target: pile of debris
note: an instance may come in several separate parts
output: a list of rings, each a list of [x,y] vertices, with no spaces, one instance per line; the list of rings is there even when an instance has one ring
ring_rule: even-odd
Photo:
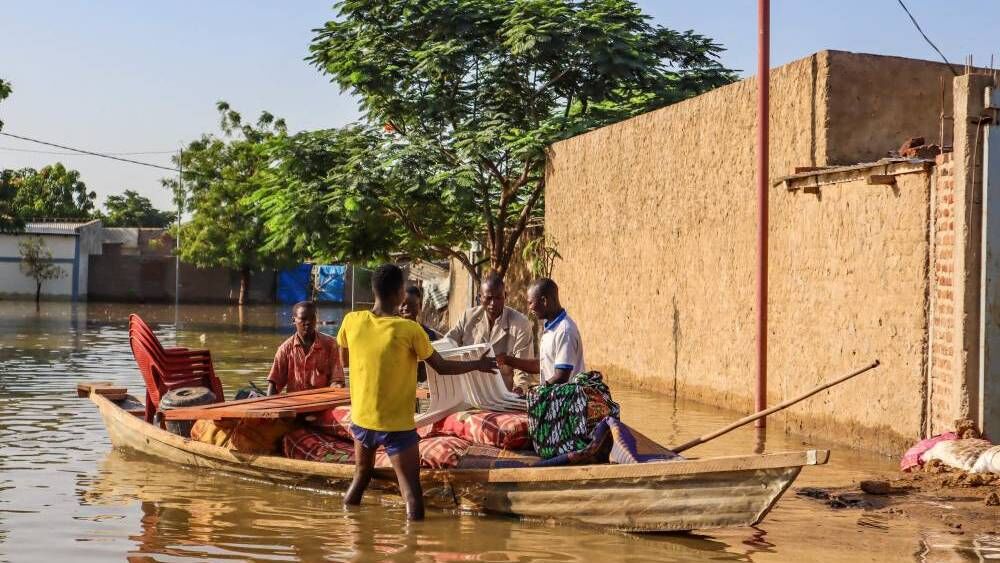
[[[889,158],[900,158],[915,159],[932,160],[942,152],[941,147],[936,144],[927,144],[924,137],[910,137],[897,150],[888,152]]]

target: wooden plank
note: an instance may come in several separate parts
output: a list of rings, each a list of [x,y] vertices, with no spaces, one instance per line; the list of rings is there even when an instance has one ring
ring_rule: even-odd
[[[274,408],[286,408],[300,410],[303,408],[308,408],[314,405],[318,405],[335,403],[340,404],[344,402],[349,403],[351,397],[346,396],[342,397],[331,397],[319,398],[314,400],[285,403],[280,403],[273,405],[267,405],[261,404],[244,407],[246,411],[264,410]]]
[[[127,395],[127,387],[102,386],[92,387],[92,393],[105,397],[113,401],[120,401],[125,399]]]
[[[800,174],[809,172],[813,172],[822,171],[832,167],[826,166],[801,166],[794,168],[794,174]]]
[[[187,408],[210,409],[229,408],[239,406],[247,406],[247,408],[256,408],[254,405],[262,404],[271,405],[295,404],[295,401],[300,401],[310,399],[317,397],[327,399],[332,399],[344,397],[348,397],[350,392],[345,389],[327,388],[308,390],[278,395],[233,401],[229,401],[196,407],[184,407]]]
[[[253,409],[283,406],[295,406],[317,401],[334,401],[340,399],[344,399],[350,396],[348,393],[318,393],[314,395],[302,395],[295,397],[288,397],[284,395],[276,395],[272,397],[270,401],[264,401],[242,405],[246,408]],[[231,402],[228,404],[236,406],[239,403]]]
[[[81,382],[77,384],[77,396],[80,398],[87,398],[95,387],[106,387],[114,385],[109,381],[93,381],[91,382]]]
[[[163,411],[164,418],[168,420],[189,420],[208,419],[213,420],[255,418],[290,418],[300,414],[325,410],[345,405],[350,404],[350,397],[341,397],[291,405],[267,406],[257,406],[249,408],[224,404],[216,405],[212,408],[188,407]]]
[[[895,185],[896,183],[895,175],[881,174],[875,174],[868,176],[867,181],[867,185]]]
[[[193,409],[189,410],[172,410],[162,411],[165,420],[233,420],[256,419],[289,419],[294,418],[300,413],[290,409],[272,409],[253,411],[240,410],[230,411],[224,409],[202,410]]]

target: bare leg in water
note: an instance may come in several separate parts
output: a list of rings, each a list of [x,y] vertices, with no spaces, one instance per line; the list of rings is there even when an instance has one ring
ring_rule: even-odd
[[[356,440],[355,443],[355,470],[353,480],[345,496],[343,501],[345,505],[359,505],[366,489],[370,482],[372,473],[374,466],[375,450],[363,446],[362,443]]]
[[[406,503],[408,520],[423,520],[425,514],[421,485],[419,477],[420,469],[419,446],[415,444],[405,450],[389,457],[396,475],[401,494]]]

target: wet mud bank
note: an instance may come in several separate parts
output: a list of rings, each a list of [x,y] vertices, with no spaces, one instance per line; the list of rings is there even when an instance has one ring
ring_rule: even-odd
[[[954,533],[1000,534],[1000,475],[994,474],[970,473],[953,469],[931,461],[921,469],[912,473],[877,474],[848,486],[836,487],[800,487],[794,489],[796,496],[814,501],[836,511],[858,510],[878,514],[890,520],[911,520],[922,525],[943,527]]]

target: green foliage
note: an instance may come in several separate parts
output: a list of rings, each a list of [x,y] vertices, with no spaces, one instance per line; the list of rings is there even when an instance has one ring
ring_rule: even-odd
[[[528,220],[541,214],[546,148],[552,143],[695,95],[734,80],[734,74],[716,61],[723,48],[701,35],[652,26],[632,0],[346,0],[338,3],[339,15],[316,31],[309,60],[341,86],[359,97],[369,128],[349,130],[351,156],[329,179],[353,180],[327,182],[327,190],[348,192],[331,198],[373,215],[394,219],[393,233],[406,232],[399,245],[432,256],[451,255],[476,268],[450,249],[484,232],[491,266],[504,275]],[[273,224],[291,223],[278,212],[290,212],[291,195],[280,205],[272,182],[270,196]],[[342,226],[319,223],[312,226],[317,237],[338,237]],[[360,168],[361,178],[349,179],[345,173]],[[426,203],[438,202],[439,213]],[[330,133],[330,142],[343,140]],[[383,124],[391,135],[380,133]]]
[[[23,220],[18,213],[14,203],[17,192],[13,179],[15,171],[11,170],[0,170],[0,232],[16,232],[22,230],[24,225]]]
[[[12,88],[10,83],[0,78],[0,102],[8,97],[9,97],[12,92]],[[0,121],[0,131],[3,127],[3,121]]]
[[[101,217],[104,225],[108,227],[167,227],[175,220],[176,214],[172,212],[160,211],[154,207],[149,199],[132,190],[126,190],[120,195],[114,195],[108,196],[105,205],[107,213]]]
[[[30,168],[0,171],[0,200],[9,201],[9,208],[5,206],[0,215],[5,216],[10,213],[14,223],[34,219],[72,219],[85,220],[91,218],[95,208],[96,193],[87,190],[85,183],[80,180],[78,171],[65,168],[60,162],[37,170]]]
[[[552,236],[545,234],[546,235],[531,239],[523,245],[522,254],[522,258],[529,268],[533,277],[538,278],[544,277],[551,278],[556,260],[562,259],[562,255],[558,252],[556,240]]]
[[[457,183],[447,175],[432,175],[436,164],[425,159],[427,153],[391,135],[360,126],[351,126],[343,129],[306,132],[279,140],[271,145],[272,166],[265,172],[264,187],[251,199],[260,205],[266,217],[269,234],[268,248],[289,248],[296,255],[327,261],[365,261],[385,258],[396,252],[407,252],[414,255],[447,255],[454,241],[466,241],[476,237],[475,225],[469,222],[466,211],[474,202],[456,200],[463,195],[452,190]],[[393,155],[381,159],[372,155]]]
[[[41,287],[44,281],[60,278],[66,275],[65,270],[52,262],[52,256],[43,239],[36,236],[26,238],[19,243],[19,249],[21,257],[20,269],[25,275],[33,278],[36,283],[36,303],[40,297]]]
[[[284,121],[264,111],[256,123],[244,123],[240,114],[223,102],[219,102],[217,108],[220,113],[223,138],[207,134],[187,146],[175,163],[183,168],[183,193],[176,179],[167,179],[162,182],[174,190],[175,195],[192,214],[181,230],[180,258],[201,267],[222,267],[240,271],[243,277],[241,294],[245,293],[250,271],[287,264],[293,257],[275,245],[265,248],[266,229],[259,205],[247,197],[263,187],[263,174],[269,163],[269,145],[287,134]]]
[[[23,222],[16,212],[14,205],[14,198],[16,191],[12,183],[8,179],[12,171],[6,170],[0,170],[0,232],[19,231],[23,226]],[[0,79],[0,102],[8,97],[12,91],[10,83]],[[3,122],[0,120],[0,131],[3,127]]]

